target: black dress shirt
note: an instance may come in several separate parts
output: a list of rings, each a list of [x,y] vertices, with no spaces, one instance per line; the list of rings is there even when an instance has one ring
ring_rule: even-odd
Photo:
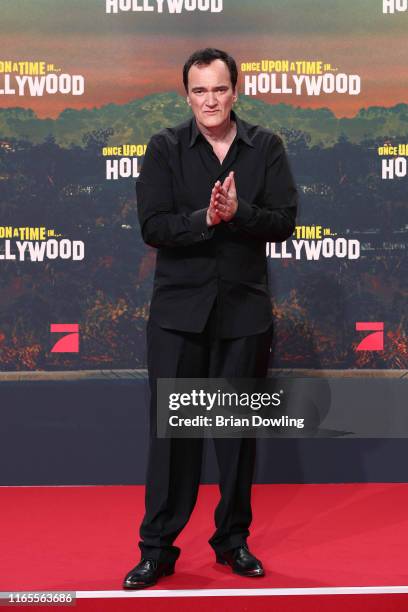
[[[266,242],[283,242],[294,232],[297,203],[297,190],[281,139],[270,130],[244,122],[231,110],[231,119],[236,122],[237,133],[221,165],[210,144],[199,130],[194,117],[172,128],[166,128],[151,137],[147,147],[140,175],[136,182],[138,213],[143,238],[146,243],[158,249],[150,316],[163,328],[192,332],[202,332],[215,299],[218,307],[218,333],[221,338],[233,338],[262,332],[272,323],[272,317],[267,275]],[[223,180],[234,169],[239,209],[231,221],[208,227],[206,223],[206,214],[214,182]]]

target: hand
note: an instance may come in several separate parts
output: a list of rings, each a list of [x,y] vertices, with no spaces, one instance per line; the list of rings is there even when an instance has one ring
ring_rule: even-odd
[[[208,226],[216,225],[220,223],[222,219],[217,212],[215,206],[215,202],[216,202],[215,198],[221,187],[221,182],[217,181],[214,185],[213,189],[212,189],[209,208],[207,210],[206,221]]]
[[[234,171],[231,171],[224,181],[223,185],[217,188],[214,197],[215,201],[214,208],[216,213],[221,220],[228,222],[234,217],[238,208],[237,193],[235,184]],[[215,185],[220,182],[218,180]]]

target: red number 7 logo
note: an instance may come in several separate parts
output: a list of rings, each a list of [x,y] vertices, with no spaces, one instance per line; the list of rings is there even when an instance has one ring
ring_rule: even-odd
[[[384,322],[356,322],[356,331],[369,331],[373,332],[368,335],[360,342],[356,348],[357,351],[368,350],[374,351],[375,350],[384,350]]]
[[[65,335],[56,342],[50,351],[59,353],[66,352],[79,352],[79,324],[51,324],[50,329],[51,333],[64,333]]]

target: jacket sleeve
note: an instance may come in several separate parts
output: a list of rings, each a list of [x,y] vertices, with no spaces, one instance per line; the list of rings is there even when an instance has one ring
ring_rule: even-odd
[[[152,247],[177,247],[190,246],[208,240],[213,236],[214,228],[207,226],[206,219],[207,208],[200,209],[190,214],[175,213],[172,189],[171,169],[167,160],[164,144],[158,135],[152,137],[147,147],[141,171],[136,183],[137,209],[143,240]]]
[[[268,152],[263,193],[259,204],[251,204],[237,193],[238,203],[237,212],[229,224],[250,236],[270,242],[282,242],[291,236],[295,228],[295,224],[298,200],[298,193],[282,141],[279,137],[275,136],[270,145]]]

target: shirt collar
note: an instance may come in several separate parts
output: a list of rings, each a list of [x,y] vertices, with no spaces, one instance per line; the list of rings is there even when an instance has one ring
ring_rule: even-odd
[[[237,116],[235,112],[231,109],[230,118],[236,122],[237,128],[237,140],[240,139],[248,145],[254,147],[253,141],[252,141],[244,124],[241,119]],[[194,115],[191,120],[191,129],[190,133],[191,135],[189,145],[190,149],[194,145],[198,137],[202,134],[198,128]]]

